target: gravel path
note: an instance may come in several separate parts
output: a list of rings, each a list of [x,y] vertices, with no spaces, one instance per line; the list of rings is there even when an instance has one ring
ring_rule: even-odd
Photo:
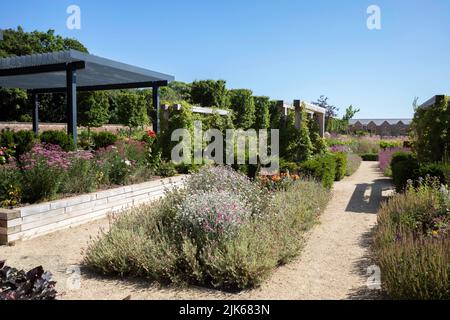
[[[133,299],[304,299],[356,299],[377,298],[376,292],[366,290],[366,269],[371,264],[368,248],[370,244],[370,233],[376,223],[376,213],[380,203],[391,191],[390,181],[382,177],[375,162],[363,162],[360,168],[353,176],[335,184],[332,201],[320,219],[320,223],[308,234],[308,240],[300,258],[293,262],[274,271],[273,275],[261,288],[236,294],[230,294],[194,287],[184,289],[160,287],[137,279],[127,279],[103,278],[91,274],[81,268],[81,290],[74,289],[72,284],[77,284],[77,276],[70,270],[76,270],[82,258],[82,251],[91,237],[96,235],[101,228],[108,228],[108,220],[103,220],[20,243],[12,247],[0,247],[0,259],[7,259],[8,265],[27,269],[42,264],[46,270],[52,271],[58,283],[57,288],[61,299],[122,299],[129,296]]]

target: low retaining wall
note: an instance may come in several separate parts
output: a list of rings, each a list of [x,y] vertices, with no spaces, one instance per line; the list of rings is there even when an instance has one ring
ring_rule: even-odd
[[[0,122],[0,130],[8,129],[13,131],[28,130],[32,130],[32,123],[14,122]],[[39,123],[39,131],[42,132],[54,130],[59,131],[67,131],[67,124],[61,123]],[[130,130],[126,126],[113,124],[109,124],[103,126],[99,128],[92,128],[92,131],[95,132],[108,131],[117,134],[121,130]],[[149,126],[146,130],[153,128]],[[79,129],[83,129],[81,126]]]
[[[55,201],[19,208],[12,210],[4,209],[0,209],[0,244],[7,244],[39,236],[59,230],[83,224],[88,222],[106,217],[110,213],[120,213],[126,209],[156,200],[164,196],[165,190],[183,186],[185,176],[178,176],[170,178],[117,188]]]

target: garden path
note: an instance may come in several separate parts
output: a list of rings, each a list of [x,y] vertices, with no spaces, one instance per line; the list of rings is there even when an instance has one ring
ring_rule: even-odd
[[[366,271],[368,266],[372,264],[369,254],[371,232],[376,223],[376,213],[382,200],[391,190],[390,181],[381,175],[375,162],[363,162],[360,168],[353,176],[336,183],[333,190],[333,197],[328,207],[321,217],[320,222],[308,235],[305,247],[300,257],[288,265],[278,268],[271,277],[261,288],[235,294],[231,294],[193,287],[184,289],[159,287],[142,280],[121,280],[113,278],[99,277],[81,269],[81,278],[72,273],[82,261],[82,252],[90,238],[98,233],[99,229],[108,227],[108,220],[102,220],[86,225],[54,233],[10,247],[0,246],[0,258],[8,260],[8,265],[28,269],[40,265],[53,272],[55,279],[58,283],[57,288],[61,294],[60,299],[122,299],[129,296],[133,299],[354,299],[378,298],[377,292],[368,290],[366,284],[367,278]],[[81,289],[75,289],[79,278]]]

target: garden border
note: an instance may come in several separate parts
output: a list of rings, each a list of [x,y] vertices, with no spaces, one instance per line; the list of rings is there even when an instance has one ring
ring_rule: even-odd
[[[165,190],[171,190],[184,184],[185,175],[173,177],[127,186],[97,192],[34,205],[27,206],[15,209],[0,209],[0,245],[4,245],[11,244],[17,241],[25,240],[40,236],[60,230],[83,224],[106,217],[109,213],[119,213],[129,208],[154,201],[164,196]]]

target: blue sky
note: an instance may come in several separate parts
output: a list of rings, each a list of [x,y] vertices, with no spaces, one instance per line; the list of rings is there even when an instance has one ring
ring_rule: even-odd
[[[250,88],[257,95],[267,95],[274,99],[301,99],[312,101],[323,95],[330,97],[330,102],[340,107],[342,112],[350,103],[360,108],[359,118],[407,118],[412,116],[412,101],[417,95],[423,102],[435,94],[450,93],[450,18],[450,0],[343,0],[339,1],[331,0],[174,0],[170,1],[138,0],[119,1],[103,0],[16,0],[2,2],[0,13],[0,28],[9,28],[21,25],[28,31],[54,29],[61,35],[77,38],[87,46],[91,53],[175,75],[177,80],[189,82],[198,79],[226,79],[230,88]],[[381,8],[382,29],[371,31],[366,28],[367,6],[375,4]],[[81,30],[66,29],[67,7],[73,3],[81,8]]]

